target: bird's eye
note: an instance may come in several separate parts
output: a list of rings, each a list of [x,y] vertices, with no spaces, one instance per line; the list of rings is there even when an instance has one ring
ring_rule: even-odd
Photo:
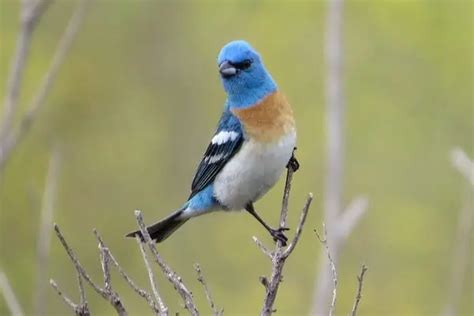
[[[247,59],[241,62],[237,63],[234,64],[235,69],[236,68],[242,70],[248,69],[251,66],[252,62],[250,59]]]

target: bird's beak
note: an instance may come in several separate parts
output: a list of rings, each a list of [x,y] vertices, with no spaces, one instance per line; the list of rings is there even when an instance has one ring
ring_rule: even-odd
[[[238,70],[228,61],[223,61],[219,66],[219,71],[221,75],[225,78],[231,77],[237,74]]]

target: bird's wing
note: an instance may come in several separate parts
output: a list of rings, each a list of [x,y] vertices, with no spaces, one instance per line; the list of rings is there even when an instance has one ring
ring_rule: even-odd
[[[240,123],[238,121],[231,113],[224,113],[219,124],[217,131],[211,141],[199,165],[196,173],[192,182],[190,199],[196,194],[207,186],[212,183],[217,175],[232,157],[237,153],[241,146],[244,139]]]

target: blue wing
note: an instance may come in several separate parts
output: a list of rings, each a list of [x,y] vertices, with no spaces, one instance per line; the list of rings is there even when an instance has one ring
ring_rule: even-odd
[[[221,118],[217,130],[202,159],[192,182],[191,189],[190,199],[199,192],[212,183],[217,175],[231,158],[239,151],[244,139],[241,125],[237,118],[227,110],[225,110]]]

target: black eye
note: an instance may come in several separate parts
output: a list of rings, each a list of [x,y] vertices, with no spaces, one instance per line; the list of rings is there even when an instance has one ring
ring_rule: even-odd
[[[250,59],[247,59],[241,62],[233,64],[235,68],[240,69],[238,70],[243,70],[247,69],[251,66],[252,62]]]

